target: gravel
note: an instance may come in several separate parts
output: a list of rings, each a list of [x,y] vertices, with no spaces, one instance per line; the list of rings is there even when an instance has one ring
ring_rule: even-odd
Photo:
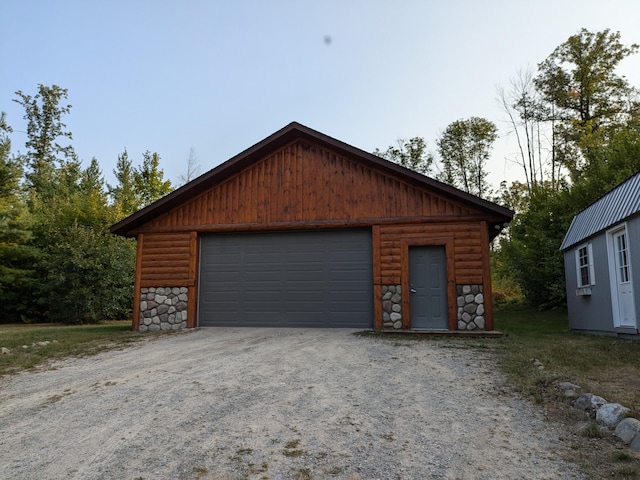
[[[509,392],[490,352],[471,348],[464,342],[444,340],[434,341],[353,335],[350,330],[209,328],[171,335],[152,336],[132,346],[91,357],[56,362],[47,369],[3,378],[0,384],[0,478],[23,479],[326,479],[584,479],[576,465],[562,461],[562,433],[529,403]]]

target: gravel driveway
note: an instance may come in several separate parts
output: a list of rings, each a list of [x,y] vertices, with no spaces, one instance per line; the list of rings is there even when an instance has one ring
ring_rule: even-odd
[[[384,337],[356,336],[349,330],[208,328],[179,334],[149,338],[122,350],[105,352],[94,357],[57,362],[52,369],[6,377],[0,382],[0,479],[296,479],[579,479],[578,468],[560,460],[560,433],[529,404],[506,391],[500,376],[494,372],[492,353],[469,348],[457,341],[419,341]]]

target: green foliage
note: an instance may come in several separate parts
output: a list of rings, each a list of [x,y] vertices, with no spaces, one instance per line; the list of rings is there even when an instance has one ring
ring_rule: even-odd
[[[41,194],[46,193],[49,198],[56,193],[49,189],[56,165],[61,159],[71,159],[75,158],[72,146],[58,144],[58,138],[72,138],[72,133],[65,131],[66,126],[62,121],[63,116],[70,112],[71,105],[61,106],[60,102],[67,99],[67,89],[63,89],[56,85],[50,87],[38,84],[38,93],[34,96],[25,94],[21,91],[15,92],[19,98],[13,100],[21,105],[25,110],[24,118],[27,122],[27,134],[28,138],[25,145],[28,149],[27,158],[27,163],[31,170],[27,173],[26,178],[33,190]]]
[[[541,308],[562,305],[565,301],[564,263],[562,254],[559,250],[560,245],[569,226],[575,210],[567,201],[568,195],[561,195],[548,184],[534,187],[528,198],[527,210],[518,214],[509,227],[509,237],[502,239],[499,250],[493,253],[503,272],[507,270],[511,278],[515,278],[528,302],[532,305]]]
[[[89,226],[76,223],[54,231],[50,231],[53,240],[44,251],[43,259],[38,266],[43,279],[38,290],[38,302],[46,308],[48,317],[51,321],[77,324],[89,322],[93,323],[115,318],[127,318],[133,301],[133,285],[135,266],[135,244],[130,240],[111,235],[104,230],[100,231]]]
[[[171,182],[163,179],[164,173],[159,167],[160,158],[158,154],[147,151],[143,155],[143,162],[141,167],[133,172],[133,181],[137,197],[137,201],[139,208],[146,206],[161,198],[172,191]]]
[[[0,287],[2,320],[46,320],[74,324],[129,317],[132,306],[136,248],[134,241],[111,235],[108,230],[110,225],[171,191],[171,182],[164,180],[157,153],[145,152],[142,166],[137,169],[132,166],[125,151],[119,158],[116,173],[117,184],[107,190],[98,162],[94,157],[85,169],[70,144],[64,145],[60,141],[73,139],[63,122],[64,116],[70,113],[71,106],[61,104],[67,97],[67,89],[39,85],[38,93],[33,97],[18,90],[16,102],[24,107],[27,124],[27,153],[24,157],[10,158],[11,146],[7,134],[11,131],[3,114],[0,118]]]
[[[427,149],[426,141],[421,137],[415,137],[408,139],[397,139],[397,146],[389,146],[386,151],[375,150],[373,154],[385,159],[422,174],[427,175],[431,173],[434,161],[433,156]]]
[[[27,244],[31,240],[30,217],[20,190],[20,181],[23,172],[22,165],[22,158],[10,159],[11,143],[7,134],[12,131],[6,122],[4,111],[0,115],[0,297],[4,301],[0,303],[0,317],[10,320],[17,320],[20,314],[24,313],[27,307],[27,302],[22,293],[29,290],[33,284],[32,271],[31,266],[35,260],[37,252]]]
[[[486,166],[493,144],[497,137],[497,128],[495,124],[483,118],[473,117],[465,120],[459,120],[452,123],[446,128],[437,142],[439,152],[443,166],[439,179],[444,182],[470,193],[485,198],[489,195],[490,189],[486,179],[488,173]]]
[[[620,41],[620,33],[606,29],[600,32],[591,32],[583,28],[578,34],[571,36],[554,50],[538,67],[539,73],[534,82],[541,95],[551,107],[547,113],[548,119],[554,119],[557,150],[560,159],[569,170],[574,181],[579,179],[581,164],[584,160],[583,156],[599,145],[608,141],[609,130],[627,122],[630,114],[637,107],[637,103],[628,101],[633,91],[624,77],[617,75],[615,70],[621,61],[638,50],[638,45],[625,46]]]
[[[113,172],[115,177],[118,182],[115,186],[108,186],[109,195],[116,210],[118,219],[124,218],[135,212],[139,207],[136,195],[136,189],[134,177],[135,170],[126,150],[118,157],[116,168]]]
[[[538,182],[523,188],[522,184],[514,183],[509,189],[503,184],[500,201],[516,210],[517,214],[509,229],[509,236],[503,239],[494,255],[501,279],[515,279],[529,303],[539,307],[557,306],[566,302],[563,255],[559,248],[574,215],[640,169],[640,132],[637,102],[630,101],[634,89],[615,71],[620,61],[637,51],[637,45],[626,47],[620,43],[620,34],[607,31],[593,33],[583,29],[562,44],[540,65],[534,84],[546,107],[536,108],[541,119],[553,122],[552,164],[561,163],[569,173],[569,179],[557,179],[553,174],[551,182]]]

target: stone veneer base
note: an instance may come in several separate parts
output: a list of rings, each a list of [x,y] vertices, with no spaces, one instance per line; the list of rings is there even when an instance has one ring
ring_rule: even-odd
[[[166,330],[177,330],[186,328],[187,322],[188,288],[184,287],[150,287],[148,288],[141,288],[140,293],[139,331],[142,332]]]
[[[457,285],[457,330],[485,330],[485,319],[484,315],[485,311],[483,289],[483,285]]]
[[[402,291],[401,285],[382,285],[383,329],[391,329],[398,330],[402,328],[402,299],[401,295]]]

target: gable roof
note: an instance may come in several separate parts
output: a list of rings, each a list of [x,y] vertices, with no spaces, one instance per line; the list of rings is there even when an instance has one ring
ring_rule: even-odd
[[[580,212],[574,217],[559,250],[564,250],[614,225],[631,216],[640,212],[640,172],[637,173],[617,186]]]
[[[124,219],[111,227],[110,232],[121,235],[130,235],[132,231],[182,203],[241,171],[267,154],[296,140],[302,140],[314,142],[390,174],[422,187],[427,188],[442,195],[462,201],[484,211],[489,215],[496,218],[496,223],[509,222],[513,217],[513,211],[455,188],[364,151],[295,122],[293,122],[258,143],[162,198]],[[492,237],[498,232],[489,232]]]

